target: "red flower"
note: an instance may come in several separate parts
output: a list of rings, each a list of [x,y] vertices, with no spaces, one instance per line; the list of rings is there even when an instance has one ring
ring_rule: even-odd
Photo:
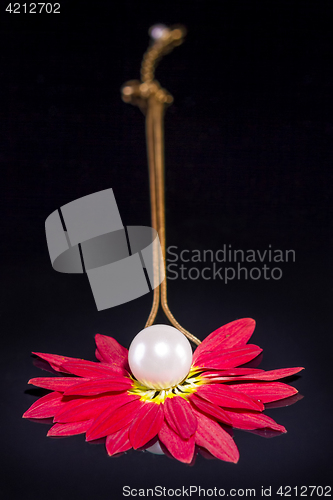
[[[216,457],[225,461],[238,462],[239,454],[235,442],[224,426],[250,430],[266,428],[281,432],[286,432],[284,427],[262,413],[264,404],[294,395],[298,391],[289,385],[275,381],[299,372],[302,367],[266,371],[258,369],[238,368],[252,360],[262,351],[258,346],[247,343],[253,332],[256,323],[251,319],[241,319],[223,326],[209,335],[195,350],[191,369],[185,380],[178,385],[164,390],[151,389],[142,385],[131,374],[128,364],[128,351],[113,338],[96,334],[96,357],[99,362],[95,362],[49,354],[35,353],[50,364],[53,369],[66,375],[61,377],[33,378],[28,383],[53,391],[36,401],[22,417],[27,418],[44,418],[53,417],[54,424],[47,436],[68,436],[86,432],[86,440],[90,441],[106,437],[106,449],[110,456],[133,448],[138,449],[157,437],[174,458],[186,463],[192,462],[196,445],[207,450]]]

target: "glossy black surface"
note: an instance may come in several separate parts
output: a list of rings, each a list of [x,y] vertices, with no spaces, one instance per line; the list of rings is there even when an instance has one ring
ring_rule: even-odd
[[[255,488],[259,498],[262,486],[272,488],[330,484],[332,465],[332,314],[332,228],[331,175],[333,130],[331,108],[332,87],[330,2],[258,2],[237,0],[233,2],[202,1],[136,2],[61,2],[60,16],[17,15],[5,13],[5,3],[1,2],[1,172],[3,192],[1,199],[1,243],[2,321],[1,489],[5,499],[18,500],[121,499],[124,485],[136,488],[199,486],[203,488]],[[94,360],[94,333],[112,335],[127,348],[135,334],[142,329],[150,311],[151,294],[111,310],[97,312],[86,276],[55,273],[49,261],[43,225],[48,214],[67,202],[112,186],[125,225],[150,225],[149,197],[143,117],[137,108],[122,103],[119,90],[124,81],[138,77],[141,58],[148,42],[147,29],[156,22],[183,23],[189,28],[186,43],[163,61],[156,76],[176,99],[165,119],[166,159],[167,241],[180,249],[222,249],[224,244],[235,249],[295,249],[296,261],[278,265],[284,271],[281,280],[190,280],[169,280],[169,308],[184,327],[202,339],[222,324],[243,317],[254,317],[258,323],[252,341],[264,348],[263,369],[305,365],[306,370],[292,382],[304,397],[293,406],[269,409],[266,413],[288,428],[288,434],[270,439],[239,430],[234,433],[241,457],[238,465],[198,458],[192,468],[171,459],[142,452],[130,452],[118,458],[108,458],[103,445],[86,444],[82,435],[64,439],[45,438],[49,426],[22,420],[21,415],[36,400],[26,383],[29,378],[47,375],[32,364],[31,351],[48,352]]]

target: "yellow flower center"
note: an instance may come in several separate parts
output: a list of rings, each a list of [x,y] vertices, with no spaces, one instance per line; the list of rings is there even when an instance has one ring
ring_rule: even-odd
[[[160,390],[149,388],[143,385],[131,375],[133,386],[128,392],[130,394],[140,395],[140,401],[149,402],[159,404],[163,403],[168,398],[173,398],[179,396],[185,399],[191,394],[197,391],[197,388],[201,385],[205,384],[206,382],[198,373],[198,369],[193,367],[192,367],[188,375],[180,384],[166,389]]]

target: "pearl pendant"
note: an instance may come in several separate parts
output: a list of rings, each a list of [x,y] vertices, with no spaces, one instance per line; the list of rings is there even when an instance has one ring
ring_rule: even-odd
[[[130,368],[135,378],[145,386],[154,389],[167,389],[180,383],[186,377],[190,370],[192,362],[192,348],[187,338],[177,329],[167,325],[154,325],[146,328],[137,334],[130,345],[128,359]]]

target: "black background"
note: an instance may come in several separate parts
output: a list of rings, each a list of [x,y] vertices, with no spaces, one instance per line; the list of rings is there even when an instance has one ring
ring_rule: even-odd
[[[333,126],[331,109],[332,79],[332,4],[328,1],[219,1],[187,0],[153,2],[128,0],[120,2],[89,2],[61,1],[61,15],[10,14],[4,10],[9,2],[1,2],[0,108],[1,118],[1,175],[4,191],[1,197],[2,367],[1,487],[5,499],[121,499],[124,484],[136,489],[161,485],[167,488],[195,485],[208,488],[256,488],[259,498],[261,486],[329,485],[332,466],[331,285],[331,173]],[[175,99],[165,118],[167,233],[168,244],[183,249],[221,249],[224,244],[243,249],[295,249],[297,262],[282,263],[283,277],[279,280],[235,280],[226,284],[220,280],[169,280],[170,309],[183,326],[202,339],[222,324],[243,317],[254,317],[258,323],[252,341],[264,348],[263,369],[305,365],[306,371],[293,384],[306,397],[293,406],[268,410],[268,414],[287,427],[288,434],[269,440],[244,431],[234,431],[241,457],[238,465],[198,458],[193,467],[149,453],[132,451],[118,458],[108,458],[103,445],[86,444],[82,435],[64,439],[45,438],[48,427],[21,419],[21,415],[35,400],[34,391],[25,392],[27,379],[45,374],[32,364],[31,351],[48,352],[94,360],[94,333],[112,335],[127,348],[135,334],[142,329],[150,311],[151,294],[110,310],[97,312],[86,276],[55,273],[50,263],[45,240],[44,221],[56,208],[77,198],[112,186],[124,225],[150,225],[149,198],[143,116],[138,109],[121,101],[119,89],[126,80],[138,78],[141,59],[148,43],[148,28],[157,22],[182,23],[188,28],[187,40],[161,63],[156,77]]]

